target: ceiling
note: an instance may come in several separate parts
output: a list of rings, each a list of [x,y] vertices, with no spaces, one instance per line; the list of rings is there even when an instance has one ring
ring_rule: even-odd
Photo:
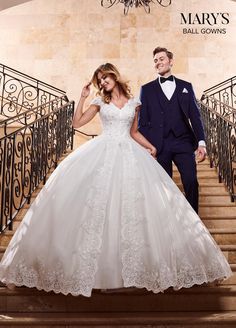
[[[19,5],[26,2],[30,1],[32,0],[0,0],[0,11],[11,7]]]

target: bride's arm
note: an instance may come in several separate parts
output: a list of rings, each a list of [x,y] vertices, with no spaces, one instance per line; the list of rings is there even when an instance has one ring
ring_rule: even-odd
[[[85,100],[88,96],[90,92],[90,84],[92,83],[90,83],[86,85],[85,86],[82,90],[80,99],[75,112],[73,119],[72,124],[74,128],[78,128],[86,124],[93,119],[96,114],[99,110],[100,106],[94,104],[90,105],[83,113],[83,108]]]
[[[133,123],[131,127],[130,133],[132,138],[142,146],[146,148],[151,154],[155,159],[156,157],[157,151],[155,147],[138,131],[138,116],[140,108],[140,106],[136,108],[135,115]]]

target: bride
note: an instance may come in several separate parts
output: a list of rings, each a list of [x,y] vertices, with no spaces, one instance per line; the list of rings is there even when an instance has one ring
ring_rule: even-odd
[[[90,92],[90,83],[83,88],[73,121],[73,126],[77,128],[87,123],[99,112],[103,127],[103,133],[77,149],[64,160],[51,175],[46,184],[28,211],[13,237],[4,255],[0,265],[0,280],[8,285],[35,287],[47,291],[66,294],[90,296],[93,288],[110,289],[125,287],[145,288],[156,293],[161,292],[170,287],[176,289],[230,277],[232,273],[230,267],[221,251],[198,216],[173,181],[155,159],[157,151],[138,131],[138,115],[140,110],[140,101],[132,96],[127,83],[123,81],[116,67],[108,63],[99,67],[93,75],[92,82],[98,90],[98,97],[93,100],[87,110],[83,111],[84,103]]]

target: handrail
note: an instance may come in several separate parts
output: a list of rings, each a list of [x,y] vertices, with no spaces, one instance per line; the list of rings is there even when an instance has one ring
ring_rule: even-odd
[[[210,92],[216,89],[218,89],[222,86],[223,86],[228,83],[232,84],[232,81],[235,80],[236,80],[236,76],[234,76],[232,77],[227,79],[209,88],[203,91],[205,92],[202,93],[207,94],[212,93]]]
[[[28,111],[28,115],[33,113],[33,114],[37,114],[36,115],[33,121],[30,121],[29,125],[30,124],[36,123],[40,121],[42,118],[46,118],[52,114],[53,113],[57,113],[59,109],[63,108],[68,105],[70,105],[75,102],[71,101],[64,104],[57,103],[57,107],[51,108],[52,103],[53,102],[48,103],[48,109],[49,111],[46,113],[42,113],[39,109],[40,107],[33,109],[35,110],[30,110]],[[17,129],[12,132],[8,133],[6,132],[8,131],[4,130],[5,134],[4,136],[0,138],[0,141],[4,139],[6,136],[7,134],[7,137],[10,137],[21,130],[29,124],[27,124],[25,124],[21,127],[15,128]],[[6,129],[8,125],[6,123],[6,125],[4,128],[6,127]],[[27,117],[26,117],[25,122],[27,121]],[[37,110],[38,108],[38,112]],[[49,110],[51,109],[51,111]],[[25,115],[27,116],[27,114]],[[39,114],[39,118],[38,116]]]
[[[10,100],[6,98],[1,96],[0,94],[0,99],[2,99],[6,102]],[[21,107],[25,108],[25,110],[28,110],[28,108],[21,104]],[[12,102],[16,105],[18,105],[17,102],[16,103],[13,99]]]
[[[57,88],[7,66],[0,64],[0,113],[4,118],[0,123],[1,132],[4,134],[0,138],[0,233],[7,228],[11,229],[14,218],[25,203],[30,201],[33,192],[40,183],[45,183],[47,175],[50,171],[56,167],[60,158],[69,148],[73,149],[73,139],[74,131],[72,127],[72,122],[74,110],[74,102],[69,101],[64,91]]]
[[[205,90],[204,91],[201,99],[203,99],[209,97],[213,97],[223,103],[232,107],[236,107],[236,76],[234,76],[212,87]]]
[[[97,136],[97,134],[88,134],[82,131],[75,128],[74,127],[74,131],[79,133],[88,137],[92,137],[93,138]]]
[[[199,102],[200,109],[206,135],[207,152],[210,160],[211,167],[215,167],[217,169],[219,182],[225,181],[224,182],[229,192],[232,201],[236,201],[236,110],[226,104],[219,101],[212,96],[210,97],[206,97]]]
[[[50,84],[44,82],[29,75],[21,72],[8,66],[4,64],[1,64],[0,62],[0,68],[2,67],[4,72],[4,70],[5,68],[10,69],[8,70],[18,74],[19,75],[26,78],[26,79],[34,81],[43,85],[46,87],[56,91],[60,93],[65,93],[65,91],[63,91],[63,90],[56,87]]]
[[[227,120],[230,122],[235,123],[236,121],[236,108],[235,108],[220,101],[213,96],[203,97],[202,95],[201,102],[207,106],[209,110],[213,110],[217,116],[220,116],[226,120]]]
[[[67,104],[69,102],[67,101],[66,101],[64,97],[60,97],[62,98],[55,99],[45,103],[33,108],[27,110],[23,112],[8,118],[2,121],[0,121],[0,128],[2,125],[6,126],[10,124],[18,121],[23,118],[28,118],[30,114],[35,113],[40,114],[39,109],[47,108],[53,104],[62,103],[64,100]]]
[[[0,64],[0,114],[6,117],[10,117],[28,109],[34,108],[51,101],[51,100],[64,97],[68,101],[65,91],[55,87],[40,80],[32,77],[24,73],[20,72],[5,65]]]
[[[31,196],[34,191],[41,182],[45,183],[47,175],[51,169],[56,167],[61,156],[66,152],[68,148],[73,149],[73,134],[72,121],[74,110],[74,101],[62,103],[58,102],[57,106],[51,102],[51,106],[43,113],[39,110],[39,114],[35,116],[33,120],[29,122],[25,119],[26,123],[14,131],[8,133],[0,139],[0,168],[0,233],[7,228],[12,228],[12,223],[16,215],[26,202],[30,202]],[[25,113],[19,115],[30,115]]]

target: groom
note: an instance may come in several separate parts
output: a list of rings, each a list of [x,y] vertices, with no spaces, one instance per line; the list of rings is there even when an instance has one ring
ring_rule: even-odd
[[[173,64],[173,53],[162,47],[156,47],[153,52],[154,65],[159,75],[157,79],[142,86],[141,91],[141,100],[142,104],[139,119],[139,130],[157,149],[157,160],[172,178],[172,161],[175,163],[180,173],[186,197],[189,202],[196,212],[198,212],[198,186],[195,156],[195,151],[199,162],[204,161],[206,154],[206,145],[204,139],[204,132],[199,110],[195,97],[192,85],[188,82],[179,79],[171,75],[171,68]]]

